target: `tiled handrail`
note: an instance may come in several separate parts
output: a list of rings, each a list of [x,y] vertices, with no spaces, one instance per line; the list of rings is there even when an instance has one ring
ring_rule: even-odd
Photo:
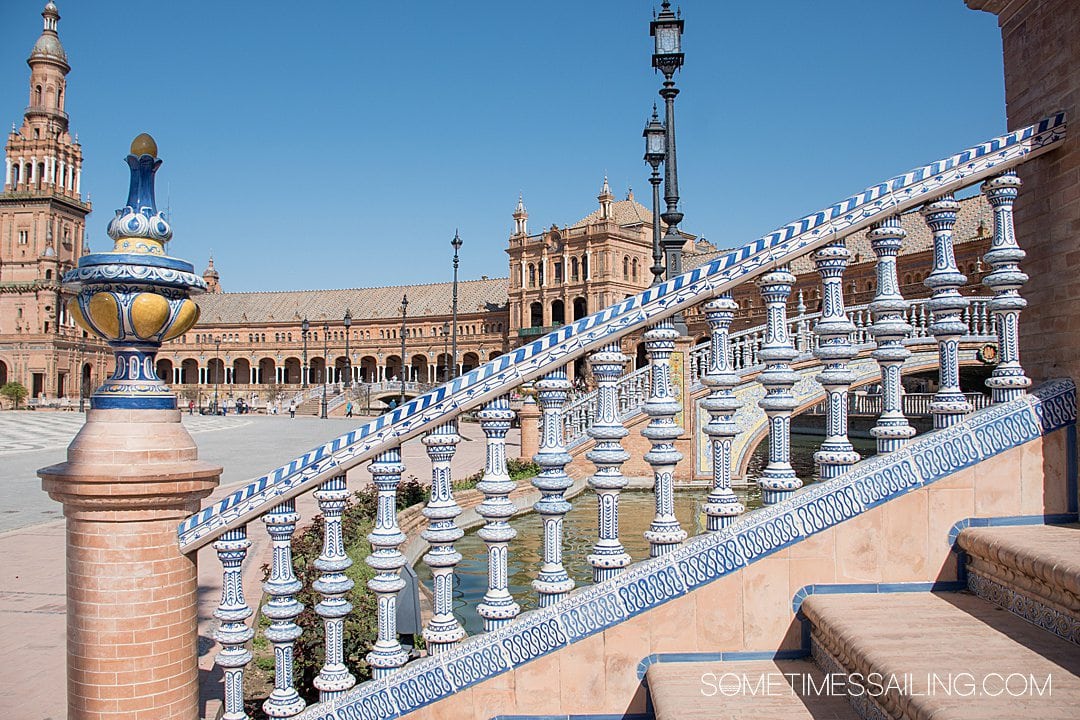
[[[302,493],[397,444],[418,435],[525,382],[556,369],[624,334],[645,328],[824,245],[935,198],[999,174],[1056,146],[1065,136],[1066,118],[1063,112],[1031,125],[982,143],[954,155],[877,184],[838,203],[796,221],[701,266],[556,331],[485,364],[456,379],[293,460],[182,522],[178,528],[179,547],[187,553],[262,515],[289,498]]]

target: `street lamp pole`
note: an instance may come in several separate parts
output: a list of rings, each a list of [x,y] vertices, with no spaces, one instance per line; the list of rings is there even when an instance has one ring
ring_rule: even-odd
[[[308,376],[309,370],[308,365],[307,342],[308,335],[310,328],[310,324],[306,316],[302,321],[301,328],[301,333],[303,344],[303,366],[301,372],[302,388],[308,388]]]
[[[447,342],[450,331],[449,323],[444,322],[442,328],[442,332],[444,343],[444,349],[443,358],[445,363],[444,368],[443,382],[447,382],[449,379],[449,359]]]
[[[453,371],[452,377],[456,377],[457,369],[456,365],[457,361],[457,339],[458,323],[457,319],[458,301],[458,284],[459,250],[463,243],[459,236],[458,231],[455,229],[455,235],[451,243],[454,249],[453,266],[452,307],[452,356],[451,356]]]
[[[406,356],[406,321],[408,302],[407,295],[403,295],[401,306],[402,316],[401,339],[401,384],[399,396],[399,408],[404,402],[406,377],[407,367],[405,358]]]
[[[347,390],[351,388],[351,362],[349,338],[352,319],[351,310],[347,309],[343,319],[345,330],[345,355],[346,359],[345,368],[345,382],[344,386]]]
[[[682,248],[684,240],[677,228],[684,216],[678,209],[679,197],[676,152],[674,101],[679,92],[673,79],[674,73],[683,65],[684,57],[681,46],[681,36],[683,32],[683,20],[672,11],[670,0],[664,0],[661,5],[661,12],[650,24],[650,35],[656,39],[652,61],[653,67],[660,70],[665,79],[659,94],[665,101],[665,179],[664,177],[666,210],[661,216],[668,229],[662,241],[665,255],[666,276],[669,280],[682,273]],[[688,334],[681,312],[673,318],[676,330],[682,335]]]
[[[655,286],[663,282],[665,270],[661,245],[661,228],[659,187],[662,182],[658,167],[663,163],[666,152],[666,132],[664,126],[659,120],[655,103],[652,116],[646,125],[642,135],[646,141],[646,147],[644,159],[653,169],[649,181],[652,187],[652,224],[653,265],[651,269],[654,277],[651,284]]]
[[[220,355],[220,347],[221,341],[220,336],[215,336],[214,340],[216,351],[216,362],[214,370],[214,401],[213,406],[215,415],[219,414],[218,403],[218,387],[220,379],[219,374],[221,366]]]
[[[327,419],[327,400],[328,370],[328,346],[329,324],[324,322],[323,331],[324,329],[324,353],[323,357],[324,363],[324,374],[322,378],[322,398],[320,419]]]

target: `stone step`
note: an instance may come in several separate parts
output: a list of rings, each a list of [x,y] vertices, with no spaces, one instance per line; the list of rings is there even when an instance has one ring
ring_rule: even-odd
[[[754,661],[659,662],[650,666],[645,674],[656,720],[857,720],[858,716],[845,696],[823,691],[826,679],[820,668],[810,660],[764,660]]]
[[[922,720],[1003,719],[1076,720],[1080,713],[1080,648],[1000,608],[966,592],[949,593],[915,593],[812,595],[803,602],[802,611],[812,624],[811,641],[813,656],[824,670],[879,681],[853,702],[865,717],[881,716]]]
[[[966,568],[968,590],[1072,642],[1080,643],[1080,525],[1055,525],[971,527],[962,530],[957,537],[957,544],[967,555]]]

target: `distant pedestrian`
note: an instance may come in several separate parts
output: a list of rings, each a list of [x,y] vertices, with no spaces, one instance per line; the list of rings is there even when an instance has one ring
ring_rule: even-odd
[[[189,415],[193,415],[194,409],[195,404],[193,400],[189,400]]]
[[[350,418],[353,417],[353,404],[350,400],[346,405],[346,417]]]

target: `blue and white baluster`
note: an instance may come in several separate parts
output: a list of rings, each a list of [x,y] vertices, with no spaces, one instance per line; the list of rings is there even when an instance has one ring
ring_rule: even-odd
[[[769,461],[759,481],[763,503],[767,505],[779,502],[803,485],[790,464],[790,417],[797,405],[792,389],[798,377],[788,363],[797,356],[787,329],[786,304],[796,277],[783,268],[765,273],[758,281],[760,291],[767,308],[766,317],[765,340],[758,357],[766,366],[759,376],[759,380],[766,390],[766,395],[758,403],[768,416],[769,432]]]
[[[518,533],[508,522],[517,509],[509,495],[516,487],[507,470],[505,438],[512,425],[514,413],[511,409],[508,395],[501,395],[488,403],[478,414],[480,426],[487,439],[485,472],[477,488],[486,497],[475,511],[487,522],[477,533],[487,546],[488,566],[488,589],[477,608],[478,615],[484,619],[484,629],[489,632],[508,623],[520,613],[520,609],[508,590],[508,557],[509,543]]]
[[[629,457],[629,453],[619,443],[629,432],[619,420],[617,383],[629,360],[621,351],[619,342],[612,342],[591,355],[589,360],[593,375],[597,383],[597,418],[587,432],[597,443],[585,455],[596,467],[596,473],[590,477],[589,484],[597,494],[598,520],[598,539],[587,559],[593,569],[594,583],[617,576],[632,560],[620,541],[618,508],[620,491],[628,484],[621,471],[621,466]]]
[[[967,331],[967,325],[961,318],[962,311],[968,307],[969,301],[959,293],[959,288],[965,284],[967,279],[956,266],[953,245],[953,232],[959,203],[949,194],[924,206],[921,211],[934,237],[934,264],[932,272],[925,278],[924,285],[934,290],[927,304],[934,314],[930,330],[939,346],[939,388],[931,402],[930,409],[935,430],[948,427],[960,421],[972,409],[961,390],[959,380],[959,340]]]
[[[323,482],[314,494],[324,519],[324,539],[322,552],[313,564],[322,574],[313,584],[313,588],[322,598],[314,610],[324,621],[324,663],[313,684],[320,692],[320,703],[329,700],[355,686],[355,678],[344,663],[344,620],[354,607],[345,597],[355,584],[344,572],[353,564],[345,551],[342,533],[342,517],[349,495],[346,485],[346,476],[342,474]]]
[[[813,355],[823,363],[823,370],[815,378],[826,391],[826,437],[814,457],[822,480],[831,479],[843,474],[861,458],[848,439],[848,390],[855,377],[846,364],[857,354],[849,338],[856,328],[846,315],[843,293],[843,276],[850,254],[842,239],[828,243],[813,254],[813,260],[822,279],[823,289],[822,315],[814,330],[819,341]]]
[[[222,592],[219,605],[212,615],[220,621],[213,637],[223,648],[215,657],[216,664],[224,669],[224,713],[221,720],[249,720],[244,708],[243,677],[244,669],[252,658],[252,653],[246,646],[256,632],[244,623],[252,614],[252,609],[247,605],[244,595],[242,581],[242,565],[251,544],[245,526],[226,531],[213,544],[223,569]]]
[[[674,342],[679,336],[671,319],[661,321],[645,332],[643,336],[650,360],[651,372],[650,395],[642,408],[651,420],[641,433],[652,443],[652,449],[643,457],[653,468],[654,480],[655,517],[643,536],[650,544],[650,557],[658,557],[677,548],[687,537],[687,533],[682,529],[674,512],[674,474],[677,463],[684,458],[673,443],[684,431],[675,421],[675,415],[681,410],[681,403],[674,393],[670,357],[674,349]]]
[[[428,520],[428,526],[420,536],[430,544],[430,549],[422,558],[431,571],[433,584],[433,614],[421,633],[431,655],[445,652],[465,637],[465,632],[453,614],[453,594],[454,570],[462,557],[453,544],[465,534],[455,523],[455,518],[463,512],[454,499],[451,475],[451,462],[460,439],[456,421],[452,420],[437,426],[422,439],[432,466],[432,480],[430,498],[422,513]]]
[[[540,447],[533,460],[540,466],[540,472],[531,482],[541,493],[541,498],[534,505],[534,509],[541,517],[543,524],[543,558],[540,570],[532,585],[538,594],[540,607],[550,606],[567,595],[575,584],[566,571],[562,561],[564,516],[572,507],[563,494],[573,485],[564,468],[572,459],[563,444],[562,415],[571,386],[564,369],[558,369],[545,375],[535,383],[538,401],[542,409]]]
[[[368,588],[377,596],[378,639],[366,658],[372,669],[372,679],[380,679],[406,663],[408,657],[397,637],[397,595],[405,586],[405,582],[398,574],[407,561],[398,548],[406,539],[397,522],[396,493],[404,469],[399,446],[384,451],[377,455],[368,468],[377,491],[377,507],[374,530],[367,536],[373,551],[364,561],[377,572],[368,582]]]
[[[984,261],[994,269],[983,278],[983,284],[995,292],[995,296],[990,302],[990,309],[995,317],[1000,356],[998,362],[986,384],[991,390],[993,403],[1007,402],[1022,396],[1032,381],[1025,376],[1019,357],[1018,334],[1019,314],[1028,304],[1018,293],[1029,278],[1018,266],[1027,254],[1017,245],[1013,222],[1013,206],[1021,181],[1012,170],[984,183],[982,189],[994,211],[994,235],[989,250],[984,256]]]
[[[742,404],[732,390],[739,384],[739,377],[732,367],[729,343],[729,329],[738,306],[728,292],[704,304],[704,314],[711,330],[708,370],[702,381],[712,392],[700,402],[701,407],[710,413],[710,421],[702,429],[710,438],[713,466],[713,485],[702,508],[707,517],[706,530],[716,532],[731,524],[746,509],[732,490],[732,442],[738,431],[733,417]]]
[[[877,257],[877,292],[869,306],[874,318],[872,332],[877,346],[871,354],[880,367],[882,382],[882,411],[870,433],[876,440],[878,454],[899,451],[916,432],[910,425],[902,409],[902,386],[901,371],[904,363],[912,354],[902,342],[912,333],[912,327],[906,320],[910,305],[902,296],[897,275],[897,257],[906,234],[899,216],[894,216],[873,225],[867,236]]]
[[[262,608],[262,614],[272,621],[263,636],[274,645],[275,663],[275,687],[263,705],[264,712],[271,718],[287,718],[298,714],[307,705],[293,685],[294,643],[303,632],[295,620],[305,608],[295,597],[303,586],[294,573],[291,542],[300,515],[295,511],[295,500],[288,500],[279,504],[262,518],[272,542],[272,560],[269,577],[262,587],[270,599]]]

